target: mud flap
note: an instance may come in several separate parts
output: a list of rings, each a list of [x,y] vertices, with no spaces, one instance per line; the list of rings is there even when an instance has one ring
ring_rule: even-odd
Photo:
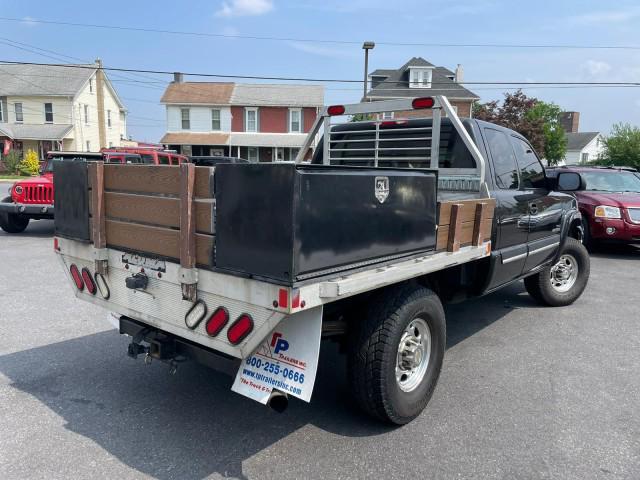
[[[316,375],[321,337],[322,305],[290,315],[280,322],[261,343],[253,354],[244,359],[236,375],[232,390],[266,405],[274,389],[309,402],[311,398]]]

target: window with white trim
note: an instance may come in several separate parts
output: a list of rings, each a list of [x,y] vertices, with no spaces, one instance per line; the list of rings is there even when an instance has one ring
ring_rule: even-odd
[[[290,155],[289,160],[294,162],[300,150],[300,148],[290,148],[289,151],[290,151]]]
[[[14,104],[15,116],[15,121],[18,122],[23,122],[24,119],[23,114],[23,107],[22,103],[16,103]]]
[[[258,112],[257,108],[246,108],[245,113],[246,116],[245,121],[245,132],[258,132]]]
[[[86,142],[86,151],[89,152],[91,151],[91,143],[88,139]]]
[[[221,130],[221,113],[220,109],[212,109],[211,112],[211,122],[212,127],[211,127],[213,131],[217,131]]]
[[[581,163],[584,164],[588,163],[589,159],[589,153],[587,152],[585,152],[581,154]]]
[[[53,123],[53,104],[51,103],[45,103],[44,106],[45,123]]]
[[[249,161],[253,162],[257,162],[258,160],[258,148],[256,147],[248,147],[247,156]]]
[[[409,88],[431,88],[432,76],[432,69],[423,69],[414,68],[410,69]]]
[[[302,120],[301,109],[295,109],[293,108],[289,110],[289,132],[294,133],[302,133]]]
[[[4,113],[3,104],[2,100],[0,100],[0,122],[4,122]]]
[[[84,106],[84,117],[85,125],[88,125],[89,123],[89,106],[90,105],[86,104]],[[89,151],[88,149],[87,151]]]
[[[181,126],[182,130],[189,130],[190,128],[190,109],[188,108],[182,108],[180,109],[181,113]]]
[[[93,78],[90,78],[89,81],[89,92],[92,93],[93,93]]]
[[[112,127],[111,110],[107,110],[107,124],[108,128],[110,128]]]

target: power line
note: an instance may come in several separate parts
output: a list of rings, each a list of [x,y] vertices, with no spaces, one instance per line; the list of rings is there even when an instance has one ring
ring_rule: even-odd
[[[173,30],[127,26],[123,25],[112,25],[45,20],[4,17],[0,17],[1,21],[36,24],[66,26],[86,28],[128,31],[198,37],[221,38],[266,41],[313,43],[324,44],[351,45],[360,45],[363,41],[355,40],[331,39],[319,39],[252,35],[230,34],[190,31]],[[443,48],[488,48],[527,49],[588,49],[633,50],[640,50],[640,46],[632,45],[589,45],[567,44],[512,44],[490,43],[455,43],[433,42],[394,42],[378,41],[377,45]]]
[[[288,81],[292,81],[326,83],[363,83],[364,80],[324,78],[291,77],[273,76],[243,75],[217,74],[211,73],[189,72],[181,72],[188,76],[216,78]],[[619,82],[593,81],[589,82],[567,81],[466,81],[461,84],[468,85],[579,85],[624,86],[640,86],[640,82]],[[11,65],[31,65],[70,68],[96,69],[96,66],[84,65],[56,64],[6,60],[0,60],[0,64]],[[131,72],[168,75],[175,73],[170,71],[163,70],[137,69],[117,67],[103,67],[103,70],[122,72]],[[383,81],[379,83],[407,84],[412,82],[408,81]],[[431,82],[431,85],[452,85],[452,82]]]

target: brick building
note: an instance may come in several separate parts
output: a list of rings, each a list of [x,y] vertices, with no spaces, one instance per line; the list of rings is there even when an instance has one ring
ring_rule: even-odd
[[[174,81],[167,88],[160,101],[166,106],[167,130],[160,143],[187,155],[222,156],[236,156],[259,162],[284,161],[293,160],[301,147],[324,101],[324,87],[314,85],[293,85],[249,84],[214,82],[183,82],[180,74],[176,74]]]

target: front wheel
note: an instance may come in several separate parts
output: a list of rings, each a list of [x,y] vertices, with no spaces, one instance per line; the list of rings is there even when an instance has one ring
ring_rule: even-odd
[[[563,306],[570,305],[578,299],[586,287],[590,272],[590,261],[588,253],[584,245],[574,238],[567,238],[563,249],[556,263],[547,267],[537,274],[525,279],[525,286],[529,294],[540,303],[551,306]]]
[[[20,233],[24,231],[27,227],[29,223],[29,218],[12,213],[0,212],[0,228],[8,233]],[[3,198],[2,203],[11,203],[12,201],[11,197],[8,197],[4,199]]]
[[[388,289],[370,304],[366,317],[356,325],[349,357],[349,375],[354,397],[361,408],[367,413],[383,421],[396,424],[406,424],[421,413],[433,394],[442,366],[446,341],[446,328],[445,317],[441,302],[434,292],[418,285],[404,285]]]

